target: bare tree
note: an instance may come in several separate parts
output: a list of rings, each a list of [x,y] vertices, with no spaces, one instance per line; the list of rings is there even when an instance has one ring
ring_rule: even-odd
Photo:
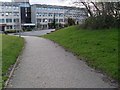
[[[82,0],[76,0],[78,1],[74,1],[73,4],[81,6],[79,5],[83,4],[83,5],[86,9],[88,13],[88,16],[93,16],[92,7],[91,9],[90,2],[86,2]]]

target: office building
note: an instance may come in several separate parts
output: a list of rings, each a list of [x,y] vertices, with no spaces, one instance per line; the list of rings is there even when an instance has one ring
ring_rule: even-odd
[[[35,5],[31,5],[31,12],[32,12],[31,14],[32,18],[31,16],[32,23],[33,23],[37,24],[35,25],[42,29],[50,28],[49,25],[51,23],[52,23],[54,18],[55,18],[55,22],[62,25],[63,28],[64,26],[67,22],[67,19],[70,18],[74,19],[76,23],[81,23],[83,19],[84,20],[87,16],[86,11],[84,8],[77,8],[73,7],[61,6],[48,5],[34,4]]]
[[[51,28],[50,24],[52,23],[55,18],[55,23],[59,25],[60,24],[63,28],[67,23],[67,19],[70,18],[74,19],[76,23],[80,23],[87,17],[86,10],[83,8],[79,8],[63,6],[47,5],[36,4],[30,5],[29,0],[15,0],[12,2],[0,2],[0,27],[1,31],[5,26],[5,30],[19,30],[25,28],[31,27],[35,27],[41,29],[46,29]]]
[[[10,2],[0,2],[0,23],[2,27],[2,23],[3,25],[7,25],[5,27],[5,30],[20,29],[22,28],[20,26],[21,22],[21,18],[19,17],[21,17],[19,4],[18,3]]]
[[[2,30],[4,26],[6,31],[9,30],[18,30],[22,29],[23,26],[24,28],[27,23],[29,25],[27,25],[28,27],[31,23],[31,7],[29,3],[29,0],[15,0],[12,2],[0,2],[0,24],[1,30]]]

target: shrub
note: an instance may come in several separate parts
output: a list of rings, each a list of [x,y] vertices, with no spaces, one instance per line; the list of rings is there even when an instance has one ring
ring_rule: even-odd
[[[54,23],[48,23],[48,25],[49,29],[53,29],[56,28],[54,29],[62,28],[64,26],[60,23],[55,23],[55,27],[54,28]]]
[[[7,30],[9,31],[4,31],[7,33],[16,33],[16,30]]]
[[[106,29],[111,28],[119,28],[120,26],[119,27],[120,20],[116,18],[112,17],[114,16],[106,15],[101,15],[94,17],[90,17],[85,20],[85,21],[81,26],[81,27],[91,29],[101,29],[108,28]]]
[[[65,23],[64,27],[68,27],[70,25],[66,24]]]
[[[68,25],[70,26],[75,25],[75,20],[71,18],[68,18]]]

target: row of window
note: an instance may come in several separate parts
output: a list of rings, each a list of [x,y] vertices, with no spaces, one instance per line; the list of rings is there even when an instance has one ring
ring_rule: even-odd
[[[0,6],[0,9],[5,10],[3,9],[9,10],[7,9],[19,10],[19,7],[17,6]]]
[[[65,9],[57,8],[51,8],[53,7],[49,8],[51,7],[46,8],[38,7],[40,8],[36,8],[36,10],[63,10]]]
[[[8,25],[7,24],[6,29],[18,29],[19,27],[19,25],[12,25],[14,26],[10,25]]]
[[[7,20],[3,19],[0,19],[0,23],[5,23],[6,20],[6,23],[13,23],[11,22],[18,23],[19,21],[19,19],[13,19],[13,22],[12,19],[5,19]]]
[[[37,11],[42,10],[57,10],[60,11],[58,10],[68,11],[70,9],[60,8],[48,7],[40,7],[36,8]],[[71,10],[69,11],[76,12],[80,10],[72,9],[74,10]]]
[[[57,17],[63,17],[65,15],[62,13],[54,13],[56,14],[52,13],[37,13],[37,15],[36,13],[37,17],[41,17],[41,16],[45,17],[50,16],[48,17],[53,17],[55,15]]]
[[[53,19],[49,19],[43,18],[45,19],[37,19],[37,23],[44,22],[53,22]],[[64,22],[64,20],[62,19],[55,19],[56,22]]]
[[[68,17],[72,18],[72,17],[76,18],[80,18],[82,16],[75,16],[71,15],[67,15],[64,17]]]
[[[0,13],[0,16],[13,16],[11,15],[15,16],[19,16],[20,15],[19,12],[12,12],[14,13],[10,12],[2,13],[4,12]]]
[[[72,10],[66,9],[62,8],[64,9],[58,8],[45,8],[39,7],[41,8],[36,8],[36,9],[38,12],[42,10],[43,11],[48,10],[49,12],[49,10],[53,11],[54,10],[58,11],[61,10],[65,12],[66,13],[70,12],[73,13],[84,13],[84,11],[80,10],[82,11],[78,10]]]
[[[37,13],[36,16],[39,17],[53,17],[55,14],[55,17],[62,17],[67,16],[76,17],[85,16],[84,12],[83,14],[73,14],[69,13],[64,15],[64,13],[54,13],[56,14],[52,13]]]

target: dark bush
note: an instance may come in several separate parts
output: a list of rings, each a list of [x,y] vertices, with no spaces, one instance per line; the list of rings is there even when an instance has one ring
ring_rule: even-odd
[[[7,33],[16,33],[16,30],[7,30],[9,31],[4,31]]]
[[[113,26],[117,28],[120,28],[120,18],[115,18]]]
[[[103,28],[101,29],[108,28],[119,28],[120,27],[119,22],[120,24],[120,20],[116,18],[112,17],[114,16],[106,15],[99,15],[101,16],[91,17],[87,18],[81,26],[81,27],[85,28],[94,29],[100,29]]]
[[[70,26],[75,25],[75,20],[71,18],[68,18],[68,25]]]
[[[65,23],[64,27],[68,27],[70,25],[66,24]]]
[[[56,29],[63,28],[63,25],[60,23],[55,23],[55,27],[54,28],[54,23],[48,23],[49,30],[50,29]]]

